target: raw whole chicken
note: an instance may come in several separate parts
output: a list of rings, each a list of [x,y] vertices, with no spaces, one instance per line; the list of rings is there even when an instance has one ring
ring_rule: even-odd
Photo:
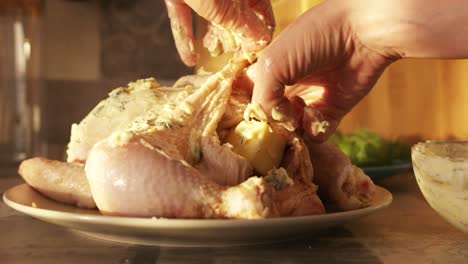
[[[351,164],[344,154],[328,145],[307,145],[300,135],[273,123],[267,126],[287,143],[278,166],[261,175],[253,162],[235,152],[235,147],[226,141],[237,127],[251,115],[249,94],[237,87],[232,90],[233,82],[243,68],[244,62],[232,62],[221,71],[212,75],[182,77],[173,87],[160,87],[153,78],[130,83],[127,88],[119,88],[111,92],[108,98],[97,105],[80,124],[72,126],[72,133],[68,151],[68,163],[37,158],[22,162],[19,172],[32,187],[52,199],[86,208],[97,207],[103,214],[125,216],[185,218],[242,218],[249,219],[275,217],[313,215],[325,213],[324,205],[318,195],[346,210],[367,206],[373,194],[373,185],[369,178]]]
[[[63,168],[73,170],[83,188],[91,191],[92,197],[100,211],[105,214],[117,215],[192,218],[260,218],[279,216],[274,195],[275,191],[263,177],[253,177],[253,168],[247,160],[234,152],[229,144],[222,144],[217,134],[218,123],[223,124],[219,129],[228,129],[240,121],[239,115],[246,106],[247,99],[239,95],[231,97],[232,82],[245,65],[243,61],[231,63],[218,73],[208,77],[182,79],[172,88],[160,87],[153,79],[141,80],[130,84],[128,88],[119,88],[110,93],[109,98],[100,103],[79,125],[73,125],[71,139],[68,150],[68,163],[51,162],[35,159],[24,162],[20,167],[20,174],[34,187],[45,195],[60,201],[81,205],[80,196],[72,195],[76,190],[62,188],[66,195],[79,199],[66,200],[56,196],[56,192],[48,191],[36,184],[37,175],[51,175],[45,172]],[[50,185],[56,189],[62,187],[49,180]],[[319,203],[319,212],[323,212],[323,204]],[[224,115],[230,102],[230,112]],[[86,163],[84,167],[77,162]]]
[[[173,87],[162,87],[153,79],[140,80],[112,91],[107,99],[98,104],[80,124],[72,126],[71,140],[68,149],[68,163],[37,158],[22,162],[19,172],[32,187],[50,198],[82,207],[92,208],[96,206],[104,214],[125,216],[187,218],[244,218],[248,219],[321,214],[326,211],[316,190],[328,201],[336,203],[340,208],[348,210],[367,206],[372,197],[374,187],[371,180],[357,168],[353,166],[342,152],[328,145],[307,145],[300,135],[285,129],[279,125],[249,119],[265,119],[260,110],[251,107],[249,94],[237,87],[233,90],[233,83],[245,65],[246,61],[232,61],[219,72],[212,75],[182,77]],[[248,159],[249,152],[239,151],[235,142],[229,140],[242,124],[247,124],[247,135],[258,133],[266,126],[269,132],[263,136],[276,142],[260,145],[254,140],[254,159]],[[284,140],[285,146],[279,156],[279,163],[272,167],[271,148],[263,152],[260,148],[278,143]],[[250,144],[246,141],[239,145],[241,150]],[[249,126],[262,128],[250,131]],[[270,169],[264,170],[265,164],[270,164]]]

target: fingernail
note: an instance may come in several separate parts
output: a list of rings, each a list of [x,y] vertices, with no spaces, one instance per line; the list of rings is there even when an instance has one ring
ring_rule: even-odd
[[[271,116],[273,120],[277,121],[279,124],[289,131],[295,131],[296,129],[299,125],[299,113],[298,113],[287,99],[283,99],[279,104],[272,108],[271,112]]]
[[[259,121],[265,121],[265,123],[268,119],[268,118],[265,112],[261,106],[261,105],[255,102],[251,102],[253,103],[248,104],[244,112],[244,116],[243,116],[245,121],[249,121],[252,119],[256,119]]]
[[[273,120],[281,122],[285,121],[289,118],[291,117],[292,113],[292,108],[290,104],[287,100],[283,99],[280,103],[273,107],[271,111],[271,115],[273,119]]]
[[[329,127],[330,127],[330,123],[326,120],[324,120],[322,113],[318,110],[314,108],[310,107],[306,107],[304,110],[304,115],[303,120],[304,128],[308,131],[309,131],[312,136],[317,136],[321,134],[322,133],[326,133]]]

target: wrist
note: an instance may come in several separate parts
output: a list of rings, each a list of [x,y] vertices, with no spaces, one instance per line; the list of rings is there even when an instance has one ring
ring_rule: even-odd
[[[382,55],[392,58],[468,58],[468,34],[465,34],[468,20],[467,0],[453,1],[447,1],[442,4],[436,0],[409,0],[405,1],[383,0],[336,0],[342,3],[348,11],[350,23],[363,44],[372,50]]]
[[[342,3],[346,12],[346,17],[349,22],[351,28],[356,37],[361,44],[376,53],[393,60],[404,58],[408,56],[407,52],[403,43],[403,37],[408,35],[413,30],[407,20],[401,18],[405,16],[401,11],[402,3],[391,0],[381,0],[377,1],[373,0],[336,0]]]

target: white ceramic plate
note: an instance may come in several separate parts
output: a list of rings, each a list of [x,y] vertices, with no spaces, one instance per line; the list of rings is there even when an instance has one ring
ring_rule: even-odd
[[[3,196],[4,202],[15,210],[47,222],[66,227],[96,238],[118,242],[148,245],[181,246],[226,246],[264,243],[297,238],[313,231],[321,230],[327,227],[339,224],[364,216],[388,206],[392,200],[392,194],[385,189],[377,186],[375,196],[370,207],[346,212],[337,212],[321,215],[254,220],[220,220],[200,219],[196,220],[180,219],[164,219],[103,216],[96,210],[87,210],[61,204],[46,198],[25,184],[21,184],[6,191]]]

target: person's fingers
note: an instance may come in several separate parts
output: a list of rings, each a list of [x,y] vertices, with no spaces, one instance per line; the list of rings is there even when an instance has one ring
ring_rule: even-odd
[[[209,23],[207,32],[203,39],[203,44],[209,51],[212,56],[217,56],[225,52],[231,52],[239,50],[239,45],[232,36],[232,34],[226,31],[222,28]]]
[[[257,16],[260,20],[263,20],[265,25],[272,30],[274,30],[275,26],[275,21],[273,11],[270,0],[249,0],[249,5],[253,11]]]
[[[307,134],[311,136],[310,140],[321,142],[327,139],[336,129],[341,119],[352,107],[350,102],[340,102],[343,97],[339,95],[331,95],[333,90],[320,85],[308,84],[302,84],[302,83],[286,87],[285,94],[286,98],[299,97],[304,101],[305,105],[302,123],[302,127]],[[357,101],[362,97],[356,95]]]
[[[336,128],[343,116],[351,110],[369,91],[385,68],[392,60],[374,52],[357,42],[350,26],[343,18],[343,14],[325,3],[310,10],[303,15],[290,26],[260,54],[256,67],[255,85],[252,99],[263,107],[267,113],[271,113],[283,101],[283,97],[299,96],[305,101],[307,106],[304,110],[303,126],[305,130],[313,139],[321,141],[329,137]],[[287,86],[299,83],[303,86]]]
[[[274,28],[271,24],[272,20],[271,8],[269,1],[261,0],[257,2],[251,0],[247,1],[243,0],[239,1],[227,0],[208,0],[204,1],[194,0],[186,0],[185,2],[201,16],[212,23],[218,25],[240,37],[242,40],[240,44],[243,50],[248,52],[257,51],[265,47],[271,40]],[[253,8],[249,5],[252,4]]]
[[[284,98],[284,87],[295,83],[307,75],[312,74],[315,69],[327,66],[325,59],[335,57],[337,52],[338,48],[333,45],[340,42],[334,40],[339,37],[341,32],[335,32],[320,24],[321,22],[315,14],[319,12],[318,8],[314,8],[300,17],[291,25],[260,54],[256,67],[256,74],[255,85],[253,95],[253,101],[260,103],[267,112],[268,112]]]
[[[252,32],[253,43],[248,41],[245,44],[241,43],[244,51],[258,51],[264,48],[271,42],[276,25],[273,12],[272,6],[270,0],[248,0],[250,8],[256,16],[263,26],[264,30],[257,32]],[[261,35],[254,35],[256,34],[263,34]]]
[[[322,119],[329,122],[326,132],[315,136],[313,132],[316,124],[304,123],[304,128],[309,135],[314,135],[310,139],[321,142],[327,139],[336,129],[343,117],[348,113],[368,94],[379,78],[385,69],[392,61],[383,57],[370,54],[365,55],[356,53],[352,56],[360,57],[364,56],[368,59],[364,63],[360,62],[356,64],[352,57],[349,62],[343,64],[341,70],[330,72],[323,72],[318,76],[309,78],[301,81],[304,87],[298,88],[293,92],[303,95],[307,85],[321,84],[323,89],[317,90],[310,88],[311,94],[316,94],[308,98],[307,105],[322,114]]]
[[[252,94],[254,85],[254,78],[255,73],[253,69],[255,67],[251,65],[251,66],[247,68],[240,74],[236,77],[233,83],[233,89],[240,89],[245,91],[250,95]]]
[[[285,95],[288,99],[294,96],[298,96],[303,99],[306,105],[310,105],[324,97],[323,96],[324,92],[324,87],[320,85],[318,85],[294,84],[296,85],[288,86],[285,89]]]
[[[313,107],[308,106],[304,108],[303,112],[302,127],[306,134],[309,135],[311,140],[317,142],[322,142],[326,140],[333,132],[336,128],[339,121],[330,119],[324,116],[321,111]]]
[[[177,50],[182,60],[186,65],[191,67],[195,65],[197,61],[198,57],[195,51],[193,30],[192,25],[192,16],[190,7],[182,0],[165,0],[166,5],[171,24],[171,27]]]
[[[307,134],[312,135],[311,140],[320,142],[326,140],[336,129],[341,120],[357,103],[363,99],[370,90],[380,74],[377,72],[373,78],[365,81],[365,84],[360,84],[357,80],[363,73],[355,72],[349,68],[348,63],[343,63],[341,67],[345,69],[339,71],[325,72],[320,72],[313,76],[302,79],[300,83],[286,88],[285,94],[287,97],[294,96],[298,96],[304,99],[308,109],[304,109],[304,114],[303,127]],[[323,131],[320,133],[316,132]]]

